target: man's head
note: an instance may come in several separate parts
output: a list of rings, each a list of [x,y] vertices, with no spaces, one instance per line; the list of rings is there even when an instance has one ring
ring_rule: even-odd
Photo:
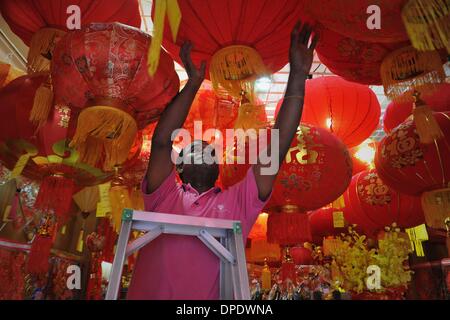
[[[177,171],[183,183],[188,184],[188,183],[200,193],[207,191],[214,186],[219,174],[219,168],[215,153],[214,147],[206,142],[200,140],[196,140],[187,146],[180,152],[177,164]]]

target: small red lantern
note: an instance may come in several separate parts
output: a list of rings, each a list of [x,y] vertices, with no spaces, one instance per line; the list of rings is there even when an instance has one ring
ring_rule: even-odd
[[[386,0],[382,1],[362,0],[355,1],[341,0],[323,0],[313,1],[307,0],[303,1],[307,15],[317,20],[326,27],[352,39],[363,41],[381,43],[389,43],[407,41],[408,37],[401,18],[401,9],[408,0]],[[369,28],[370,22],[376,26],[376,22],[381,23],[381,28]]]
[[[306,242],[311,240],[306,212],[317,209],[332,202],[344,192],[351,180],[352,166],[350,157],[345,146],[341,141],[326,130],[302,124],[293,142],[284,162],[281,167],[274,185],[272,197],[267,206],[269,212],[268,229],[268,241],[287,245],[291,245]]]
[[[347,81],[340,77],[334,76],[315,78],[306,82],[306,91],[301,122],[329,130],[331,132],[343,141],[347,147],[353,147],[358,145],[368,138],[377,127],[379,123],[381,111],[380,105],[374,92],[367,86]],[[283,100],[279,100],[275,113],[277,115]]]
[[[366,235],[372,236],[376,236],[379,231],[383,230],[387,226],[391,226],[394,222],[401,228],[407,228],[416,226],[424,222],[424,218],[420,198],[399,193],[387,186],[379,176],[375,169],[361,172],[353,177],[350,185],[344,194],[345,205],[344,212],[345,218],[349,223],[356,224],[363,230]]]
[[[56,103],[80,110],[77,129],[70,145],[80,152],[80,159],[91,165],[97,165],[100,160],[106,170],[124,162],[139,129],[144,129],[149,123],[156,121],[164,108],[179,90],[179,79],[175,71],[173,62],[167,54],[162,53],[158,70],[153,77],[149,76],[146,63],[150,37],[139,30],[116,23],[108,24],[94,24],[88,25],[81,30],[71,32],[61,39],[54,52],[52,73]]]
[[[324,237],[340,235],[341,233],[345,233],[346,229],[345,226],[345,222],[343,218],[343,213],[340,209],[336,209],[331,207],[327,207],[316,210],[308,214],[309,220],[309,225],[313,243],[321,245]]]
[[[309,265],[313,264],[313,261],[312,254],[311,250],[304,247],[298,246],[299,247],[294,247],[290,248],[290,253],[295,265]]]
[[[365,84],[374,85],[382,85],[380,71],[381,64],[384,58],[391,52],[399,48],[407,46],[410,42],[378,43],[372,43],[361,41],[346,37],[322,26],[318,26],[318,32],[320,35],[320,40],[316,48],[319,59],[323,63],[335,74],[340,76],[349,81]]]
[[[390,133],[393,129],[408,119],[412,115],[413,109],[413,104],[410,100],[405,102],[392,102],[387,106],[383,120],[384,130],[386,133]],[[433,111],[438,112],[450,111],[450,84],[446,83],[436,84],[436,90],[428,94],[423,96],[423,100]]]

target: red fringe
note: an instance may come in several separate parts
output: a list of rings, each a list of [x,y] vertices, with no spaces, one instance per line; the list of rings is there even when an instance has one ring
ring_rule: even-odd
[[[35,206],[36,209],[47,212],[53,210],[56,216],[58,223],[61,225],[65,224],[70,218],[70,208],[73,194],[75,190],[75,182],[71,179],[60,176],[46,176],[43,180],[40,186],[39,192],[36,199]]]
[[[267,238],[269,243],[276,243],[287,246],[299,244],[310,241],[312,240],[309,227],[308,218],[307,214],[295,212],[293,213],[280,212],[275,213],[270,213],[268,218],[267,227]]]
[[[51,236],[45,236],[37,235],[34,240],[32,244],[29,256],[28,261],[27,269],[29,273],[36,274],[44,274],[48,272],[49,268],[49,259],[52,246],[53,242]]]

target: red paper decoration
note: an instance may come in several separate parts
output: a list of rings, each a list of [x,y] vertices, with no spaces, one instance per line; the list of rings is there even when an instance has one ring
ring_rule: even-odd
[[[414,195],[419,195],[424,192],[441,188],[447,188],[450,178],[450,142],[450,112],[441,112],[434,115],[444,135],[442,139],[437,140],[434,144],[425,145],[420,143],[419,137],[415,131],[415,127],[414,122],[410,120],[405,122],[397,127],[379,143],[375,161],[377,171],[382,180],[391,187],[403,193]]]
[[[401,18],[401,9],[408,0],[383,0],[379,1],[365,0],[350,1],[346,0],[320,0],[316,1],[304,0],[305,11],[308,16],[317,20],[326,27],[350,38],[361,41],[384,43],[390,43],[403,41],[407,41],[408,37]],[[368,22],[372,22],[371,16],[376,17],[375,21],[380,21],[381,28],[368,29]],[[379,17],[371,11],[367,12],[371,5],[376,5],[379,9]]]
[[[0,10],[3,17],[13,32],[24,41],[28,47],[34,34],[43,28],[57,28],[67,32],[67,25],[68,19],[72,14],[66,13],[69,6],[75,5],[80,8],[81,24],[84,25],[94,22],[120,22],[138,28],[140,27],[141,21],[139,10],[139,5],[137,0],[54,0],[50,1],[46,0],[22,0],[18,1],[1,1],[0,6]]]
[[[385,132],[389,133],[396,127],[406,120],[410,116],[412,115],[413,106],[413,102],[391,102],[386,108],[384,117],[383,122]],[[435,91],[428,95],[424,95],[422,99],[433,111],[438,112],[450,111],[450,84],[446,83],[441,84],[437,84]]]
[[[234,45],[241,45],[251,47],[258,52],[267,68],[273,72],[278,71],[288,63],[288,56],[290,33],[302,12],[302,8],[297,0],[284,0],[280,1],[264,0],[250,0],[246,1],[234,0],[222,1],[190,0],[188,1],[179,1],[182,17],[176,44],[173,43],[171,30],[167,25],[164,34],[163,45],[177,62],[180,62],[179,50],[184,41],[189,40],[193,45],[192,56],[194,63],[199,64],[201,60],[206,60],[208,66],[212,56],[220,49]]]
[[[378,126],[381,111],[380,105],[374,92],[367,86],[350,82],[335,76],[321,77],[306,81],[306,91],[301,122],[329,130],[338,137],[349,147],[353,147],[358,145],[368,138]],[[279,100],[275,113],[277,115],[283,100]]]
[[[137,129],[144,129],[149,123],[157,120],[163,109],[179,90],[179,79],[174,69],[173,62],[167,54],[162,52],[158,70],[154,76],[150,77],[147,70],[147,53],[150,40],[149,36],[136,29],[119,24],[90,24],[81,30],[69,33],[60,41],[54,53],[52,72],[56,102],[77,109],[82,109],[78,122],[77,130],[71,143],[81,154],[81,159],[91,164],[98,164],[99,158],[104,155],[103,164],[105,169],[109,169],[124,162],[123,155],[127,154],[134,140]]]
[[[370,170],[361,172],[353,177],[350,185],[344,194],[345,205],[344,212],[346,221],[352,224],[356,224],[362,229],[364,233],[370,236],[374,236],[386,226],[390,226],[395,223],[402,228],[407,228],[416,226],[423,223],[424,219],[420,197],[414,197],[396,192],[382,181],[376,170]]]
[[[318,26],[317,31],[321,37],[316,49],[320,61],[326,65],[329,70],[349,81],[365,84],[374,85],[382,85],[380,71],[381,64],[385,56],[396,49],[408,46],[409,42],[385,43],[372,43],[360,41],[341,35],[322,26]]]
[[[317,244],[321,245],[324,237],[331,236],[335,236],[346,232],[346,227],[335,227],[334,219],[333,215],[338,214],[343,212],[339,209],[336,209],[331,207],[319,209],[308,214],[310,230],[313,242]]]
[[[312,252],[308,249],[303,247],[293,247],[291,248],[290,249],[290,253],[295,265],[309,265],[313,264]]]
[[[304,212],[317,209],[335,200],[344,192],[351,180],[352,166],[349,154],[344,144],[336,137],[324,129],[303,124],[292,142],[291,147],[281,167],[273,188],[273,194],[267,207],[273,211],[285,206],[295,206],[299,212]]]

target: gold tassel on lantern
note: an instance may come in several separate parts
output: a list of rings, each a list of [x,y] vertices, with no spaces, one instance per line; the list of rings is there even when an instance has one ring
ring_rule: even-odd
[[[445,223],[446,219],[450,219],[450,188],[446,188],[423,193],[421,197],[422,205],[426,223],[429,227],[437,229],[442,229],[446,227]]]
[[[261,286],[262,290],[270,290],[272,286],[272,276],[270,270],[270,269],[267,263],[267,259],[265,259],[263,268],[261,274]]]
[[[445,81],[445,74],[439,53],[434,51],[422,52],[415,50],[411,45],[397,50],[388,55],[383,61],[381,67],[381,75],[385,94],[392,100],[402,102],[408,102],[412,101],[412,95],[415,90],[421,91],[422,96],[430,94],[437,89],[436,85]]]
[[[94,186],[90,187],[86,187],[84,188],[73,196],[74,201],[80,209],[83,219],[82,227],[79,233],[76,250],[79,252],[83,252],[84,247],[84,243],[85,229],[86,220],[89,216],[89,214],[95,210],[100,198],[99,193],[98,186]]]
[[[413,119],[416,126],[416,130],[419,137],[421,143],[428,144],[434,143],[434,141],[440,139],[444,137],[443,133],[433,114],[432,110],[426,105],[424,101],[420,99],[420,93],[416,91],[413,95],[414,97]]]
[[[128,113],[118,108],[109,106],[93,106],[85,109],[79,114],[76,132],[69,146],[74,148],[79,152],[81,161],[90,165],[96,166],[100,160],[104,158],[103,169],[107,171],[113,170],[114,166],[122,164],[127,158],[136,137],[137,131],[137,124],[133,117]]]
[[[210,66],[210,78],[215,90],[225,89],[233,98],[240,98],[243,91],[252,104],[254,101],[254,85],[256,80],[261,77],[270,76],[270,72],[266,67],[261,57],[257,51],[251,47],[239,45],[233,45],[221,49],[215,53],[211,59]]]
[[[132,208],[132,204],[130,198],[128,187],[124,183],[123,177],[118,173],[118,169],[116,166],[116,173],[114,177],[111,182],[111,187],[109,191],[109,197],[111,208],[111,213],[114,230],[119,234],[121,223],[123,210],[127,208]]]
[[[54,48],[59,39],[65,35],[65,32],[61,30],[52,28],[42,28],[33,35],[31,42],[27,60],[27,68],[29,74],[41,73],[42,74],[48,74],[47,80],[38,88],[36,92],[32,109],[29,118],[31,122],[41,125],[47,120],[51,109],[53,105],[53,92],[50,73],[51,60]]]
[[[137,186],[132,189],[130,193],[131,208],[135,210],[144,211],[144,202],[142,194],[142,191],[141,191],[139,186]]]
[[[430,51],[445,48],[450,54],[450,1],[446,0],[411,0],[402,8],[402,18],[410,39],[414,47],[422,51]]]
[[[261,104],[253,104],[248,101],[241,104],[239,108],[238,115],[234,125],[234,129],[242,129],[244,130],[253,129],[257,130],[267,128],[268,124],[267,122],[267,118],[265,110],[265,106]]]

